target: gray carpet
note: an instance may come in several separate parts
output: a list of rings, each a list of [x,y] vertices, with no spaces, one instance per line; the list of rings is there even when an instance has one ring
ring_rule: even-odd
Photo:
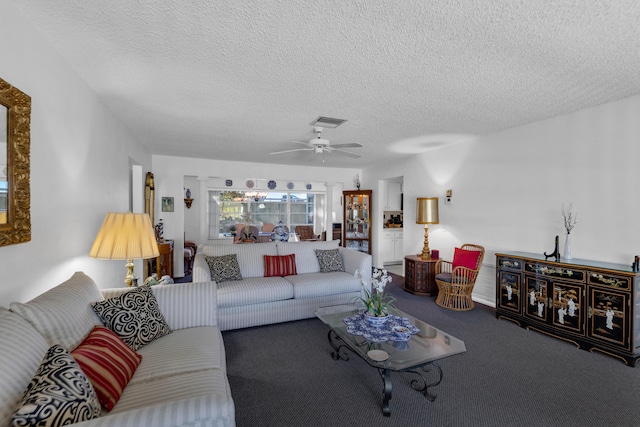
[[[431,390],[438,395],[433,403],[409,386],[414,375],[392,372],[393,392],[390,418],[382,417],[382,382],[378,372],[357,356],[351,354],[349,361],[334,361],[330,356],[331,349],[327,340],[328,327],[316,319],[224,332],[229,378],[236,409],[237,426],[574,426],[640,426],[640,368],[631,368],[611,357],[576,349],[574,345],[534,332],[525,330],[508,321],[495,319],[494,309],[479,305],[471,312],[453,312],[436,306],[433,297],[415,296],[401,290],[402,278],[397,276],[387,289],[396,297],[397,307],[465,341],[467,352],[440,361],[444,376],[441,384]]]

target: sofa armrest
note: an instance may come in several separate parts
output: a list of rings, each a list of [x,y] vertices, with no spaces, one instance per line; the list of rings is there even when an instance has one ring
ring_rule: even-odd
[[[345,272],[352,274],[355,274],[356,270],[360,272],[366,282],[367,289],[370,291],[372,267],[372,256],[366,253],[342,247],[339,247],[340,254],[342,255]]]
[[[193,282],[202,282],[211,281],[211,272],[205,258],[203,253],[198,253],[195,255],[194,262],[192,272],[192,278]]]
[[[218,322],[217,303],[217,286],[215,282],[208,281],[197,283],[185,283],[165,285],[155,285],[151,288],[158,302],[159,307],[169,326],[175,330],[193,327],[206,326],[217,326]],[[106,299],[116,296],[135,288],[115,288],[113,289],[100,289]]]

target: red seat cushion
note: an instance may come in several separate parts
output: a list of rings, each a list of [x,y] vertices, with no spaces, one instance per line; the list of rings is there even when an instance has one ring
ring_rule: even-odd
[[[470,269],[475,270],[481,253],[480,251],[470,250],[465,250],[458,248],[454,248],[454,255],[452,263],[452,268],[454,269],[459,266],[465,267]]]
[[[297,275],[295,259],[295,254],[288,254],[290,255],[278,256],[274,256],[264,255],[264,277]]]
[[[101,405],[109,411],[113,408],[118,401],[124,389],[132,377],[143,357],[126,345],[124,341],[108,328],[101,326],[95,326],[88,336],[71,353],[81,369],[90,380],[95,390]]]

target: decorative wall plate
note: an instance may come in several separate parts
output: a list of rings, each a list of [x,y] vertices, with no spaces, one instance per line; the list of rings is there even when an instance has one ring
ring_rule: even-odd
[[[275,189],[277,185],[275,181],[274,180],[270,180],[267,185],[270,190],[271,188],[271,190]]]
[[[309,190],[313,189],[312,188],[312,184],[308,183],[306,185],[306,189]]]
[[[231,179],[227,179],[225,182],[225,184],[228,188],[229,187],[233,185],[233,181]]]
[[[246,183],[246,187],[249,188],[253,188],[255,184],[253,180],[247,180]]]
[[[292,182],[288,182],[287,184],[287,188],[291,190],[292,189],[294,188],[294,183]]]

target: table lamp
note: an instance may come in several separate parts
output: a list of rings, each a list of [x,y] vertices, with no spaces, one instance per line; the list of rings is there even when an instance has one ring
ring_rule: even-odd
[[[134,259],[145,259],[159,257],[159,252],[154,231],[148,214],[144,213],[135,214],[130,212],[122,213],[108,212],[93,244],[89,256],[100,259],[115,260],[126,260],[127,274],[124,281],[130,288],[134,279]]]
[[[430,197],[428,198],[417,198],[416,224],[425,224],[424,231],[424,244],[421,256],[423,260],[431,259],[431,256],[428,243],[428,224],[439,224],[438,205],[438,197]]]

